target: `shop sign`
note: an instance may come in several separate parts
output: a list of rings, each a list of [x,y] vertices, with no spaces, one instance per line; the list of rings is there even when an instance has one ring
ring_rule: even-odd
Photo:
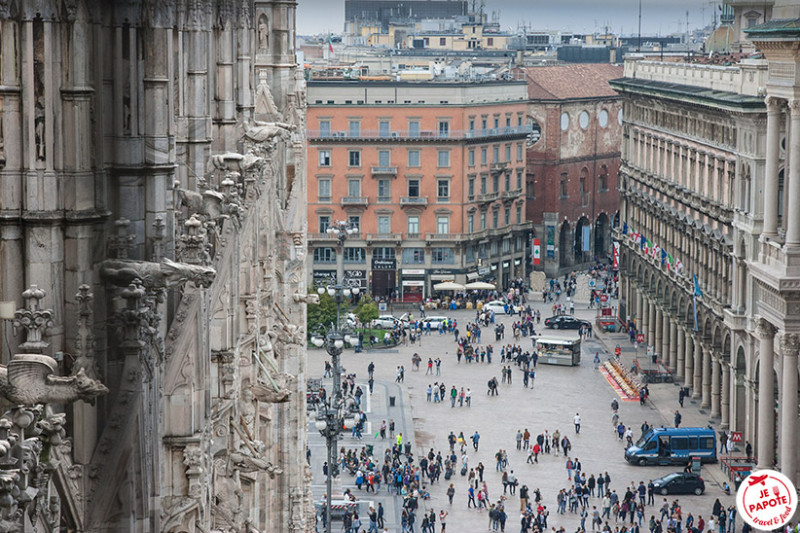
[[[396,270],[396,259],[379,259],[373,258],[372,262],[372,266],[373,270]]]
[[[345,270],[344,275],[344,285],[351,287],[357,287],[361,289],[366,289],[367,285],[366,280],[366,271],[362,270]]]
[[[404,269],[400,272],[404,275],[420,276],[424,276],[425,274],[425,270],[423,269]]]

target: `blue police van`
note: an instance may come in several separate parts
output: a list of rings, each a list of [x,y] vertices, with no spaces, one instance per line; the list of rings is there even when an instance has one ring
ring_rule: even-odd
[[[717,448],[715,431],[709,428],[667,428],[661,427],[650,429],[632,446],[625,451],[625,458],[627,462],[637,465],[682,465],[689,464],[694,456],[698,458],[705,463],[712,463],[717,461]]]

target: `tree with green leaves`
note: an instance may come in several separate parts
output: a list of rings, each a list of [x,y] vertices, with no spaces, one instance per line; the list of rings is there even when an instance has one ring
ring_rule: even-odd
[[[377,305],[369,295],[362,295],[358,304],[354,310],[354,312],[362,324],[366,326],[370,324],[374,319],[378,318],[379,314]]]
[[[325,291],[320,297],[320,304],[309,304],[307,307],[307,334],[309,337],[313,334],[317,333],[322,329],[327,329],[331,324],[336,322],[336,305],[332,297]]]

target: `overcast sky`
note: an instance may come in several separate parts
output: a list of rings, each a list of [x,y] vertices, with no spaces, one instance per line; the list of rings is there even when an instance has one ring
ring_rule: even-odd
[[[515,28],[519,22],[526,22],[529,28],[566,30],[578,33],[589,33],[602,30],[607,24],[613,31],[625,34],[637,33],[639,0],[486,0],[486,9],[489,13],[499,10],[501,14],[501,24],[504,29]],[[706,23],[711,23],[716,2],[705,0],[642,0],[642,32],[666,34],[686,30],[686,12],[689,11],[689,28],[701,27]],[[297,31],[301,35],[331,32],[339,33],[343,30],[344,12],[344,0],[298,0]]]

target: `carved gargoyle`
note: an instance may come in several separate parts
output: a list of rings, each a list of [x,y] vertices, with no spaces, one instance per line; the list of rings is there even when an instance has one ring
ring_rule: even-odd
[[[296,125],[286,123],[276,122],[269,122],[253,121],[255,124],[246,126],[244,136],[248,140],[255,143],[264,143],[269,142],[276,138],[283,138],[287,137],[297,129]]]
[[[190,281],[199,286],[210,286],[216,274],[215,268],[175,262],[165,257],[160,263],[122,260],[108,260],[104,261],[100,271],[102,277],[117,286],[126,287],[135,279],[140,279],[145,287],[152,289],[159,288],[170,288]]]
[[[302,293],[293,293],[293,299],[295,303],[319,304],[320,300],[319,295],[310,293],[306,294]]]
[[[256,383],[250,386],[253,393],[253,397],[260,402],[271,403],[284,403],[289,401],[291,393],[289,386],[295,382],[296,378],[290,374],[282,373],[278,373],[270,377],[275,384],[271,383]]]
[[[109,389],[98,381],[88,377],[82,369],[75,375],[62,377],[55,374],[58,368],[56,360],[46,355],[34,354],[16,354],[7,367],[0,364],[0,394],[16,405],[31,405],[54,403],[68,403],[80,400],[92,403],[97,396],[107,394]]]

